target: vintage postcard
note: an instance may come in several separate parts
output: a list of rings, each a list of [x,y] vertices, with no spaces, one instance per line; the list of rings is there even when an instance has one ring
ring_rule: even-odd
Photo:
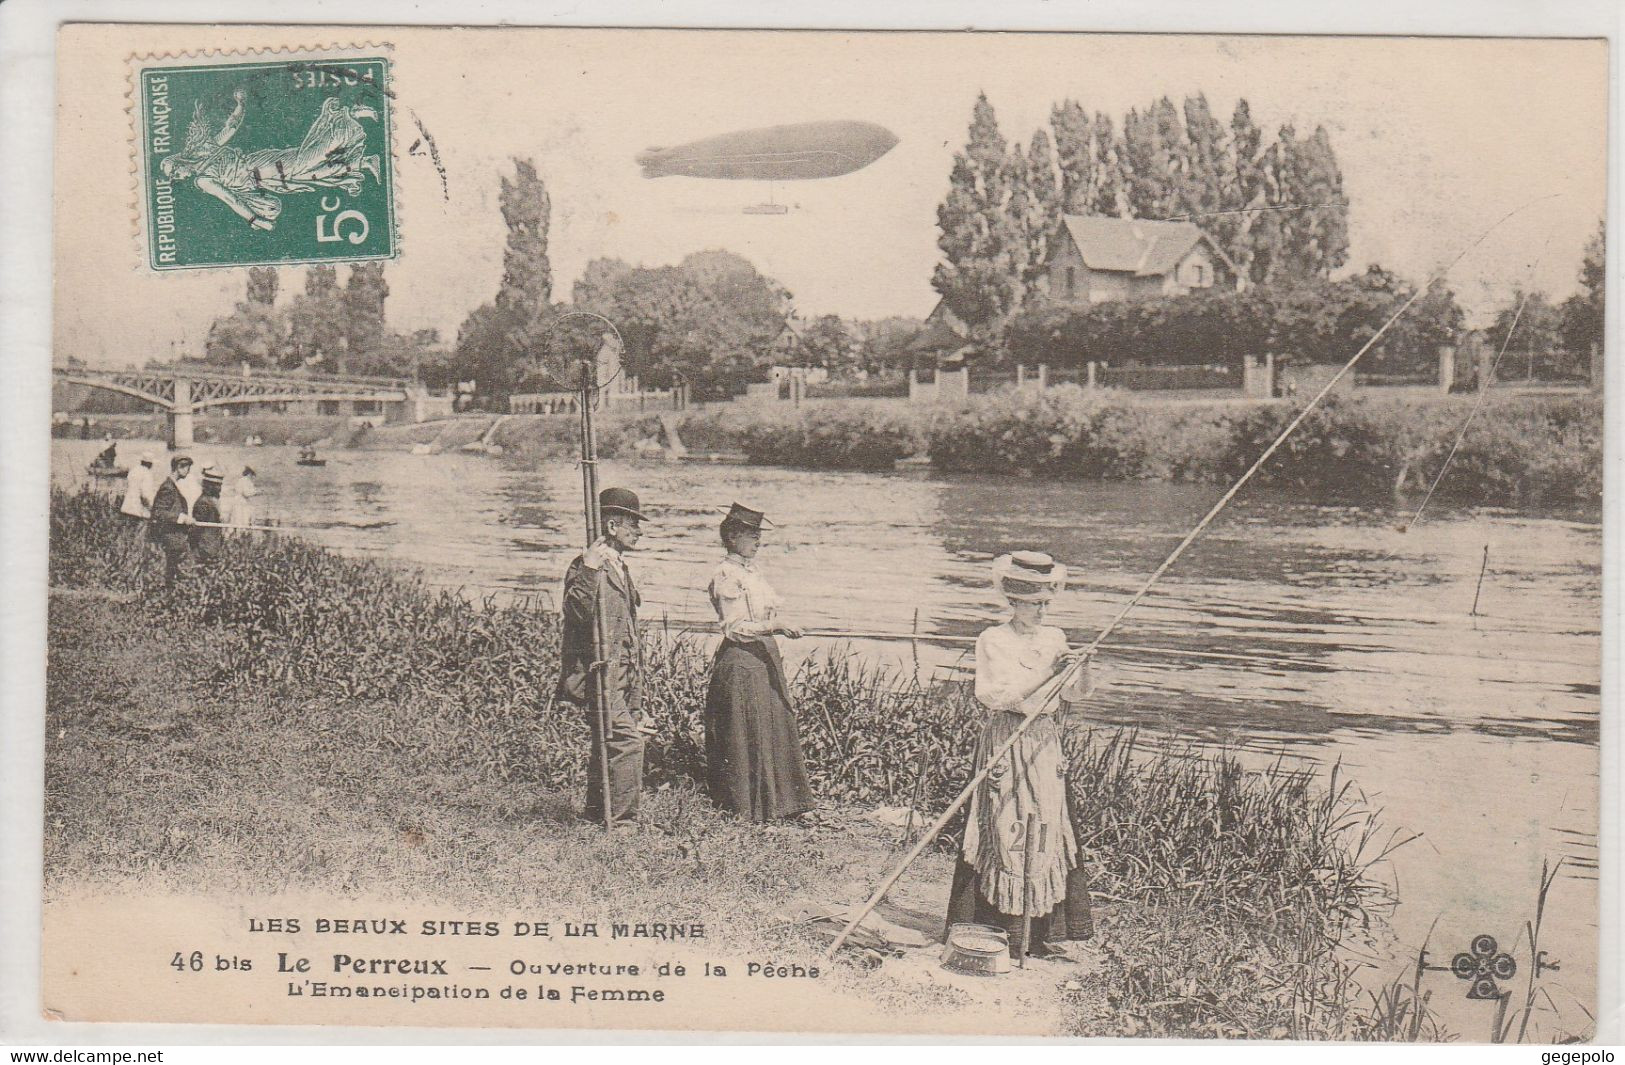
[[[72,23],[56,36],[48,656],[44,754],[43,1011],[52,1021],[1156,1039],[1566,1043],[1617,1035],[1601,909],[1604,313],[1609,47],[1604,39]]]

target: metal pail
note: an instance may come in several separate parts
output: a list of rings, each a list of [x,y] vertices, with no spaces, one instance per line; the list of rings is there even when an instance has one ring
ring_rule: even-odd
[[[977,975],[993,975],[1011,972],[1012,966],[1009,951],[1009,938],[1006,930],[993,926],[971,923],[959,923],[950,926],[942,959],[942,966],[953,971]]]

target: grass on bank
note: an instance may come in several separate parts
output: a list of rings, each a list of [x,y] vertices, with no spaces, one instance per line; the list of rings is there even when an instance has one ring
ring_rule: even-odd
[[[47,875],[53,884],[140,878],[272,890],[297,887],[503,902],[596,900],[609,911],[698,919],[724,911],[738,947],[796,956],[816,948],[777,918],[785,899],[801,894],[844,900],[875,880],[895,855],[895,841],[838,829],[763,829],[719,816],[701,796],[704,658],[692,641],[667,633],[649,634],[650,700],[659,727],[649,764],[650,807],[630,852],[574,819],[587,735],[580,719],[547,701],[557,664],[557,618],[526,604],[472,603],[375,562],[349,560],[292,539],[236,538],[221,563],[171,593],[155,583],[159,568],[144,541],[113,521],[108,498],[92,492],[52,495],[52,587],[135,592],[136,606],[114,610],[105,600],[52,596],[47,745]],[[1076,829],[1093,856],[1097,892],[1111,903],[1101,920],[1102,970],[1067,1022],[1087,1034],[1359,1038],[1381,1032],[1391,1010],[1354,986],[1361,963],[1347,950],[1380,924],[1386,900],[1372,873],[1389,843],[1349,788],[1281,767],[1251,773],[1225,752],[1143,747],[1133,734],[1075,729],[1068,740]],[[918,786],[926,814],[940,810],[967,776],[981,714],[962,688],[933,691],[832,658],[816,661],[794,677],[795,703],[814,787],[836,824],[866,806],[907,804]],[[921,874],[947,880],[947,853],[939,853]]]

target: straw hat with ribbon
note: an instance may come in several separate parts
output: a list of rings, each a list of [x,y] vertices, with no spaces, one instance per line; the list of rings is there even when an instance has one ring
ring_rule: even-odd
[[[1048,600],[1064,587],[1067,579],[1067,569],[1046,553],[1034,551],[1018,551],[1000,556],[993,563],[994,585],[1008,600],[1033,602]]]

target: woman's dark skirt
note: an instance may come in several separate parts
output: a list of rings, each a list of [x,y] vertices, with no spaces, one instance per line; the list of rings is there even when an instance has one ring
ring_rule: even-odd
[[[714,804],[747,819],[764,820],[793,816],[815,807],[776,644],[769,639],[745,641],[724,640],[715,658],[708,691],[705,714],[708,790]]]
[[[1022,919],[1020,915],[1003,913],[980,893],[976,868],[961,857],[957,862],[949,899],[945,935],[952,925],[960,923],[980,923],[1002,928],[1009,934],[1011,956],[1019,958],[1025,950],[1037,950],[1059,941],[1080,941],[1092,938],[1093,930],[1088,878],[1080,864],[1067,872],[1066,897],[1047,914],[1032,915],[1031,926],[1032,943],[1030,947],[1022,942]]]

